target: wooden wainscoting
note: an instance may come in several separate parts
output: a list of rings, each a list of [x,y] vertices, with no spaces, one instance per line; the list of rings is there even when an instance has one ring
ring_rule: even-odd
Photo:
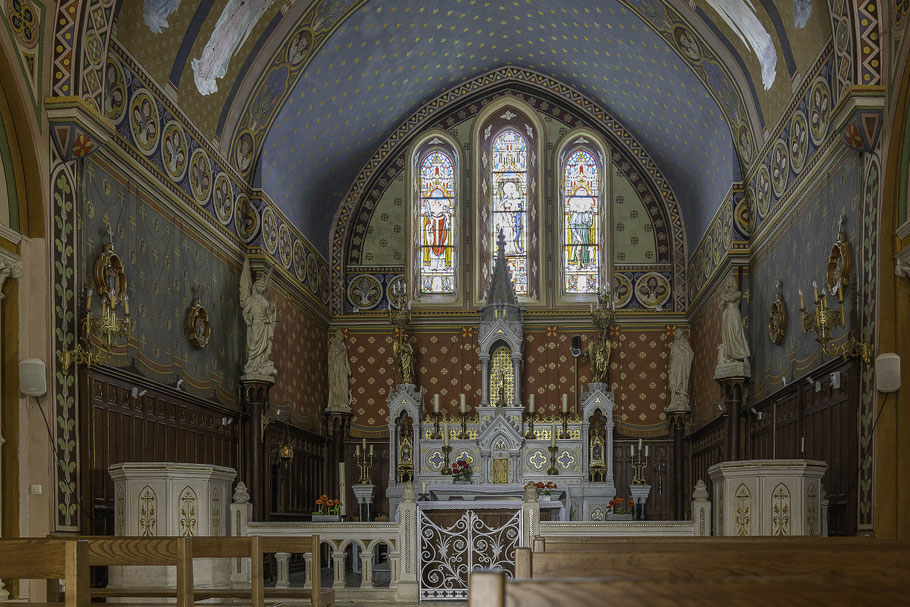
[[[238,468],[238,432],[239,414],[218,404],[148,380],[141,376],[106,367],[95,367],[81,371],[81,383],[80,434],[83,438],[80,445],[83,514],[82,529],[85,534],[114,535],[114,487],[107,470],[112,464],[141,461],[182,462],[218,465]],[[146,393],[140,397],[133,397],[133,387]]]
[[[649,448],[648,464],[644,470],[644,476],[651,489],[646,505],[646,519],[651,520],[672,520],[674,516],[673,498],[674,494],[674,481],[673,440],[658,438],[643,439],[643,449],[646,444]],[[629,448],[634,445],[637,449],[638,439],[616,435],[614,439],[613,457],[614,465],[614,480],[617,496],[630,498],[629,488],[634,474]]]
[[[264,510],[267,520],[277,521],[284,520],[300,520],[310,516],[314,508],[317,497],[322,493],[327,493],[326,480],[326,438],[292,426],[286,426],[282,423],[273,423],[268,426],[265,433],[264,447],[266,451],[265,461],[268,468],[266,475],[266,502]],[[294,459],[284,462],[279,456],[279,451],[287,443],[294,451]]]
[[[687,505],[691,498],[691,493],[698,480],[703,480],[711,492],[711,482],[708,472],[709,468],[725,459],[726,445],[726,416],[721,415],[694,432],[688,438],[688,473],[683,477],[687,480],[686,485]]]

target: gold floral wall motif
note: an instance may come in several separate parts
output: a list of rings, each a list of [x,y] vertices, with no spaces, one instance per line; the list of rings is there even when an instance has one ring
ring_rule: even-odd
[[[177,504],[178,512],[178,535],[182,537],[190,537],[198,535],[198,499],[195,491],[191,487],[187,486],[182,490]]]
[[[779,483],[774,489],[771,496],[772,531],[771,536],[787,536],[791,534],[791,495],[789,490],[783,483]]]
[[[735,493],[735,535],[740,536],[751,536],[751,493],[749,489],[745,484],[740,484]]]
[[[157,496],[154,490],[150,486],[146,485],[140,492],[138,500],[138,528],[140,536],[157,536]]]

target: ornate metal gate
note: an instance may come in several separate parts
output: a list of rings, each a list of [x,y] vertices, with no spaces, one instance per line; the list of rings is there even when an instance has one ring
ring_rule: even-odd
[[[439,526],[429,517],[424,509],[420,509],[418,519],[419,553],[419,596],[421,600],[449,600],[466,599],[468,574],[477,569],[500,569],[505,571],[509,579],[514,575],[515,551],[521,536],[521,511],[516,509],[513,516],[502,526],[494,527],[489,525],[474,510],[465,510],[450,527]]]

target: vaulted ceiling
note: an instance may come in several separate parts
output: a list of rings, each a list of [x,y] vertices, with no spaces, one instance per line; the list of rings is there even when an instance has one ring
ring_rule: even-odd
[[[730,186],[749,167],[750,157],[762,143],[763,129],[773,125],[785,107],[800,76],[814,62],[831,34],[825,0],[706,0],[691,4],[682,0],[432,0],[414,1],[392,0],[126,0],[118,7],[117,38],[159,84],[170,90],[188,116],[254,184],[260,185],[316,247],[327,254],[334,210],[367,160],[388,135],[423,105],[461,82],[508,64],[534,70],[574,88],[621,121],[658,164],[671,183],[684,213],[691,246],[701,237]]]

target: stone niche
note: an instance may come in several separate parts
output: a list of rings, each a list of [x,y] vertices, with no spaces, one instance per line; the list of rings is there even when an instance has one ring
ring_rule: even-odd
[[[147,537],[162,536],[229,536],[229,519],[232,485],[237,473],[234,469],[220,466],[182,463],[135,462],[116,464],[108,469],[114,484],[115,506],[115,535]],[[176,584],[176,567],[110,567],[110,583],[113,587],[124,585],[172,586]],[[197,559],[194,565],[194,582],[202,588],[230,584],[230,562],[226,559]],[[122,583],[128,578],[129,584]]]
[[[819,535],[823,533],[822,478],[827,468],[826,462],[801,459],[781,459],[777,460],[753,460],[721,462],[709,468],[708,473],[713,484],[714,524],[716,535],[733,536],[758,536]]]

